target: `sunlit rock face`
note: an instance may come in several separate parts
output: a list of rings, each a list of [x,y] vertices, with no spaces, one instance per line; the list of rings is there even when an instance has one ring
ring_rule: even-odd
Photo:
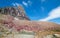
[[[54,38],[53,35],[48,35],[43,38]]]
[[[60,38],[60,34],[52,34],[54,35],[49,35],[43,37],[45,38]]]
[[[34,35],[22,34],[15,34],[14,36],[11,34],[6,37],[4,38],[34,38]]]
[[[19,37],[22,38],[34,38],[34,35],[22,34],[21,33]],[[15,35],[15,37],[16,37],[16,36]]]

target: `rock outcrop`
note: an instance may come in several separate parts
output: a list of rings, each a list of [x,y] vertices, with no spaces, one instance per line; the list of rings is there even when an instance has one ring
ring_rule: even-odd
[[[16,6],[18,7],[10,7],[0,8],[0,14],[10,15],[15,17],[21,20],[30,20],[27,15],[26,16],[24,9],[20,6]]]

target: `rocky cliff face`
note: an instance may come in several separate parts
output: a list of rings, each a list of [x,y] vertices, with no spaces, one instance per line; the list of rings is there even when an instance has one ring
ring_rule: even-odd
[[[18,7],[10,7],[0,8],[0,13],[3,14],[10,15],[15,17],[21,20],[30,20],[26,15],[24,9],[20,6],[16,6]]]

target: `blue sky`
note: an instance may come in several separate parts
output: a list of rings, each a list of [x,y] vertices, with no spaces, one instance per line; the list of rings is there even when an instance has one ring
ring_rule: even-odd
[[[31,20],[44,21],[49,21],[57,23],[60,23],[60,10],[59,12],[60,8],[60,0],[0,0],[0,7],[13,6],[13,4],[17,3],[18,4],[22,5],[24,8],[26,12],[26,14]],[[55,12],[58,11],[57,13]],[[53,13],[53,12],[54,12],[55,13]],[[51,15],[52,14],[52,17]],[[56,14],[57,14],[57,15],[56,16]],[[55,16],[57,17],[54,17]],[[51,13],[51,12],[52,12],[52,13]]]

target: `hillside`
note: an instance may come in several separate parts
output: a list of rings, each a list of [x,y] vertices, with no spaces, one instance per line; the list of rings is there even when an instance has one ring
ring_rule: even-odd
[[[11,33],[12,32],[12,33],[20,33],[22,29],[23,30],[24,31],[24,33],[27,32],[28,34],[31,34],[31,33],[28,33],[29,32],[31,31],[31,32],[33,32],[38,34],[40,34],[41,37],[41,33],[40,33],[40,30],[42,32],[43,35],[45,34],[46,35],[46,34],[54,34],[57,33],[60,34],[60,25],[59,24],[51,23],[51,22],[43,22],[41,21],[41,22],[36,22],[36,21],[28,21],[28,20],[17,20],[13,16],[10,16],[10,15],[3,15],[2,13],[0,17],[0,23],[1,25],[0,26],[2,28],[5,29],[7,32]],[[0,29],[0,31],[2,31],[2,29]],[[25,29],[23,30],[23,29]],[[9,20],[9,21],[8,20]],[[24,30],[25,30],[25,31]],[[3,31],[4,32],[4,31]],[[46,31],[46,32],[45,32]]]

